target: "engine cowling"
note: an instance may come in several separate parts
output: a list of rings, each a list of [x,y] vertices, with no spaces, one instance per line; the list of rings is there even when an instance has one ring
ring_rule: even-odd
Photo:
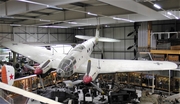
[[[38,75],[43,74],[45,74],[49,72],[52,67],[52,61],[54,61],[50,59],[46,61],[45,61],[35,68],[34,73]]]

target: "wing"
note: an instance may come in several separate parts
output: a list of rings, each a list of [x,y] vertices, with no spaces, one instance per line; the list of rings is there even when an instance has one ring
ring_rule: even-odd
[[[129,60],[115,60],[99,59],[92,59],[94,58],[91,59],[92,65],[96,65],[95,66],[100,68],[99,71],[99,73],[106,73],[123,72],[127,72],[144,71],[150,71],[167,70],[176,69],[177,67],[177,65],[175,63],[166,61],[151,61]]]
[[[3,46],[10,49],[11,50],[20,54],[36,62],[41,63],[49,59],[54,59],[58,58],[60,60],[66,55],[59,53],[58,54],[56,53],[52,54],[52,52],[48,50],[40,48],[40,47],[33,46],[25,44],[14,42],[5,42],[1,44],[3,45],[1,46]]]
[[[149,61],[133,60],[121,60],[113,59],[115,60],[111,59],[112,60],[106,59],[98,59],[92,58],[90,59],[91,61],[91,70],[98,70],[99,74],[102,73],[108,73],[123,72],[127,72],[144,71],[151,71],[168,70],[177,70],[178,72],[177,66],[178,65],[172,62],[164,61]],[[78,69],[75,70],[75,72],[80,73],[86,73],[87,66],[87,62],[85,62],[85,63],[81,65]]]
[[[38,101],[39,101],[49,104],[63,104],[55,101],[42,96],[29,92],[16,87],[2,83],[1,81],[0,83],[0,88],[5,90],[19,94],[29,98],[34,99]]]

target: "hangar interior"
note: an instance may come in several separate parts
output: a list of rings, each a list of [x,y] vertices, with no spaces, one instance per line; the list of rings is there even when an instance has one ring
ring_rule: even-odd
[[[180,35],[179,31],[180,21],[179,22],[180,14],[179,10],[180,8],[180,0],[65,0],[60,1],[58,0],[0,0],[0,42],[13,41],[24,43],[36,46],[55,46],[60,44],[63,49],[63,53],[69,53],[63,48],[69,45],[74,47],[77,44],[81,43],[85,40],[81,40],[74,37],[76,35],[95,36],[95,31],[98,24],[100,27],[100,37],[107,37],[121,40],[121,42],[115,43],[105,43],[99,42],[93,51],[90,57],[101,59],[128,59],[133,60],[140,59],[146,60],[146,58],[141,58],[144,54],[141,53],[145,52],[150,53],[153,60],[158,61],[171,61],[177,63],[179,66]],[[180,81],[180,71],[171,71],[171,73],[168,71],[153,71],[151,72],[141,72],[144,74],[151,74],[159,75],[158,78],[164,77],[168,79],[169,77],[173,77]],[[118,75],[122,75],[120,73],[116,73],[116,79],[118,82]],[[4,56],[4,50],[1,51],[1,56]],[[157,3],[160,7],[160,8],[153,6]],[[52,52],[57,52],[52,48],[51,48]],[[5,56],[9,55],[9,53],[5,53]],[[128,73],[129,77],[133,73]],[[169,87],[164,90],[169,91]],[[119,82],[123,82],[122,80]]]

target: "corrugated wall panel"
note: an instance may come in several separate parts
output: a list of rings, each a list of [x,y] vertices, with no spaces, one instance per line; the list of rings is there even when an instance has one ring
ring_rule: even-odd
[[[141,22],[141,25],[138,30],[138,47],[148,47],[148,23],[147,22],[143,22],[142,24]]]

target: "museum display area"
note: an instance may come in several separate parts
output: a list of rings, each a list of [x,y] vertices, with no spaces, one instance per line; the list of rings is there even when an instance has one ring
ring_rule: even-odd
[[[0,67],[1,71],[0,94],[0,104],[89,104],[180,104],[180,32],[180,11],[179,13],[180,4],[180,0],[49,0],[0,0]]]

